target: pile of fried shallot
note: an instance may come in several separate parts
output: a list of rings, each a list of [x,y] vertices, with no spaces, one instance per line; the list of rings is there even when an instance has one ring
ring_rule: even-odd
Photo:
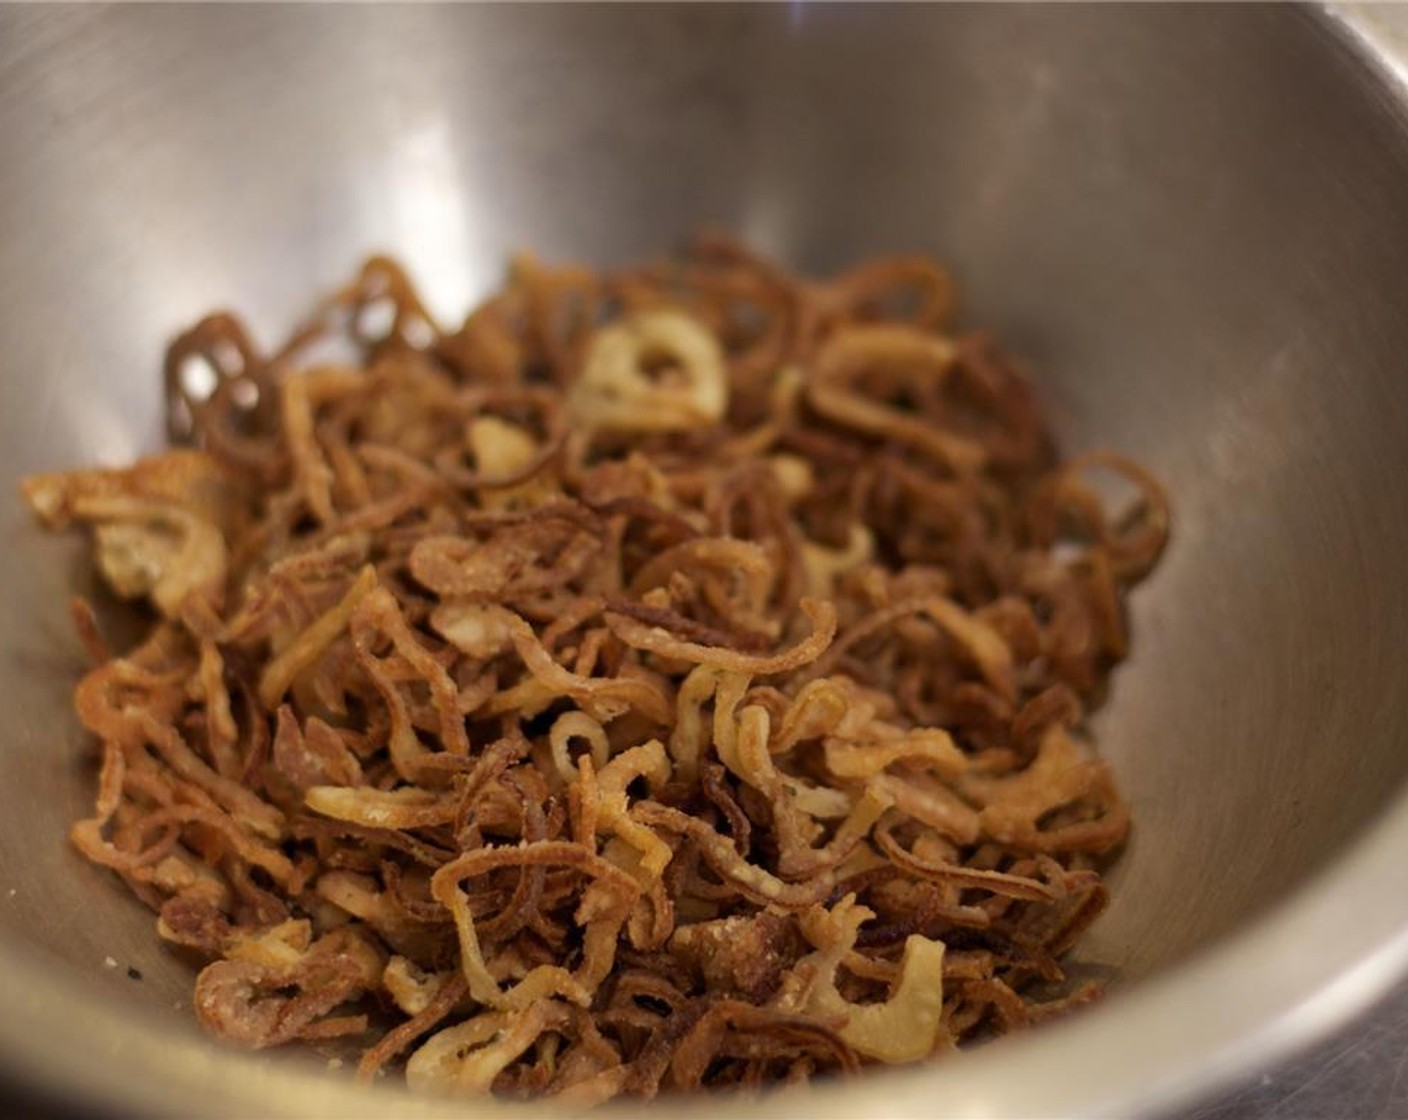
[[[23,493],[46,526],[89,528],[98,569],[116,595],[146,603],[151,623],[136,648],[111,653],[93,607],[76,598],[73,618],[96,665],[76,687],[76,712],[103,750],[95,812],[71,836],[157,913],[160,937],[201,959],[194,1009],[212,1035],[245,1048],[333,1039],[361,1050],[360,1077],[402,1068],[411,1087],[591,1103],[708,1087],[765,1087],[928,1057],[1054,1015],[1099,993],[1066,979],[1060,960],[1107,903],[1100,872],[1127,836],[1129,811],[1080,730],[1127,646],[1123,595],[1154,566],[1169,532],[1167,498],[1143,468],[1112,453],[1057,459],[1031,388],[987,334],[955,332],[950,277],[923,257],[880,258],[824,282],[797,277],[725,238],[703,236],[680,259],[604,272],[515,258],[506,285],[452,332],[440,329],[394,261],[374,258],[275,352],[263,354],[232,315],[214,314],[172,344],[165,371],[172,450],[124,468],[31,476]]]

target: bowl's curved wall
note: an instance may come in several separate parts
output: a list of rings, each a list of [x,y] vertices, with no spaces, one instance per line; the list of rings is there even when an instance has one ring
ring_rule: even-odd
[[[253,8],[0,10],[0,489],[28,470],[126,458],[159,440],[159,351],[170,334],[212,306],[235,304],[268,340],[370,249],[402,255],[448,318],[489,287],[511,247],[606,262],[653,253],[703,223],[730,227],[801,265],[833,266],[872,252],[918,247],[948,258],[964,286],[969,321],[992,325],[1036,372],[1070,446],[1111,445],[1136,453],[1167,480],[1176,502],[1175,538],[1165,564],[1135,598],[1135,658],[1118,676],[1099,730],[1136,810],[1137,833],[1116,879],[1116,903],[1085,954],[1135,980],[1216,941],[1325,866],[1386,805],[1401,815],[1408,754],[1408,460],[1408,114],[1324,21],[1294,8],[878,8],[795,4],[768,8]],[[8,716],[0,767],[0,966],[13,947],[121,1009],[131,1005],[186,1031],[187,972],[156,947],[149,916],[66,850],[65,825],[87,808],[93,776],[66,697],[79,663],[63,606],[79,570],[73,545],[40,538],[13,501],[0,514],[0,708]],[[106,957],[141,968],[142,984],[103,966]]]

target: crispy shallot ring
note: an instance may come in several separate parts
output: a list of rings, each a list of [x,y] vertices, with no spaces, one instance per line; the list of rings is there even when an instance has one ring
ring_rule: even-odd
[[[590,427],[636,431],[668,431],[695,428],[718,422],[727,410],[728,390],[722,351],[714,337],[691,317],[674,310],[653,310],[599,330],[588,349],[580,375],[569,391],[567,406],[574,420]],[[656,362],[665,364],[664,375],[657,381],[650,366]]]

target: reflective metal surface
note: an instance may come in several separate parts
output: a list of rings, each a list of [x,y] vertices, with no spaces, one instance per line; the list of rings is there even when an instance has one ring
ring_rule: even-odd
[[[1251,1066],[1231,1089],[1176,1113],[1165,1120],[1343,1120],[1399,1120],[1408,1113],[1408,980],[1404,981],[1372,1010],[1310,1049],[1289,1059]]]
[[[1082,955],[1118,981],[1107,1004],[1088,1014],[925,1071],[881,1076],[769,1108],[772,1115],[1132,1115],[1202,1092],[1345,1019],[1408,963],[1408,656],[1408,377],[1408,116],[1401,87],[1375,68],[1367,43],[1316,12],[1284,7],[859,7],[794,5],[761,8],[247,7],[0,9],[0,489],[24,471],[127,457],[158,442],[158,362],[163,340],[207,308],[235,304],[270,339],[370,249],[400,253],[447,318],[492,284],[511,246],[605,262],[655,252],[701,224],[726,225],[799,265],[825,267],[884,249],[928,248],[954,263],[970,320],[993,326],[1037,373],[1068,446],[1111,445],[1136,452],[1169,482],[1177,532],[1165,564],[1134,601],[1136,656],[1118,675],[1099,730],[1136,810],[1137,833],[1115,879],[1116,903]],[[225,1053],[197,1036],[188,1007],[189,969],[157,947],[149,914],[68,851],[63,832],[91,801],[92,757],[68,712],[68,687],[81,662],[65,621],[65,592],[83,578],[75,544],[42,538],[11,500],[0,506],[0,712],[0,1061],[6,1074],[67,1098],[126,1112],[351,1115],[438,1107],[359,1089],[296,1060]]]

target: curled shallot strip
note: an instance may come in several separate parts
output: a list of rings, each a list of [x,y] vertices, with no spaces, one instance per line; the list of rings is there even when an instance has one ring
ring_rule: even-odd
[[[852,327],[835,335],[818,353],[806,398],[819,413],[834,422],[872,436],[892,439],[911,446],[957,473],[980,468],[986,456],[981,446],[965,437],[945,431],[888,404],[880,403],[847,383],[862,373],[875,371],[907,377],[943,378],[952,365],[956,352],[948,340],[899,326]]]
[[[487,1092],[498,1074],[538,1039],[543,1032],[568,1022],[571,1013],[566,1006],[552,1000],[540,1000],[517,1012],[488,1012],[438,1033],[425,1042],[411,1057],[407,1066],[407,1078],[411,1088],[451,1086],[465,1092]]]
[[[931,769],[949,779],[955,778],[967,771],[966,757],[954,746],[951,736],[939,729],[923,729],[889,739],[865,743],[854,743],[829,738],[825,743],[826,768],[836,777],[844,779],[863,779],[872,777],[898,762],[910,767],[920,766]]]
[[[875,835],[878,847],[896,864],[925,877],[964,887],[987,889],[1010,897],[1039,901],[1054,900],[1060,893],[1043,883],[1026,877],[985,870],[977,870],[954,864],[939,864],[925,859],[905,850],[894,837],[891,831],[882,827],[877,829]]]
[[[303,631],[292,645],[267,665],[260,679],[260,698],[266,707],[275,707],[296,677],[314,663],[345,630],[352,615],[363,599],[375,589],[377,583],[375,569],[368,567],[361,572],[343,597],[314,623]]]
[[[852,647],[907,615],[923,613],[936,621],[972,659],[990,684],[1003,696],[1012,696],[1015,690],[1011,651],[999,633],[987,623],[967,612],[948,598],[933,596],[900,603],[875,612],[842,635],[809,672],[808,676],[818,676],[827,671]]]
[[[1055,543],[1062,516],[1077,520],[1085,532],[1106,549],[1117,575],[1126,579],[1142,577],[1153,567],[1167,542],[1171,518],[1169,498],[1162,485],[1149,471],[1127,456],[1098,451],[1076,456],[1054,474],[1035,492],[1028,514],[1036,541],[1047,548]],[[1082,474],[1099,468],[1123,477],[1137,489],[1140,499],[1124,526],[1112,525],[1100,497],[1081,479]]]
[[[438,983],[435,993],[423,1006],[408,1019],[382,1037],[376,1044],[365,1052],[358,1064],[357,1072],[358,1080],[370,1082],[386,1063],[418,1038],[434,1028],[453,1011],[455,1006],[465,996],[466,988],[462,977],[455,973],[446,977]]]
[[[706,860],[744,896],[764,904],[774,904],[785,909],[798,909],[814,904],[827,896],[834,884],[834,876],[827,870],[802,883],[788,883],[765,869],[742,858],[728,840],[704,822],[673,809],[649,802],[641,802],[635,810],[642,823],[668,832],[688,837],[697,843]]]
[[[591,993],[609,971],[615,952],[615,936],[639,890],[631,879],[616,867],[578,845],[545,841],[519,848],[486,848],[465,854],[437,871],[432,881],[432,892],[454,917],[461,948],[462,964],[472,997],[492,1007],[520,1007],[550,992],[567,996],[575,1002],[589,1003]],[[585,928],[584,959],[574,975],[558,967],[540,966],[507,992],[501,991],[484,963],[472,913],[460,883],[497,867],[530,865],[579,868],[603,885],[609,894],[601,896],[595,906],[584,903],[579,915]]]
[[[728,671],[763,676],[792,671],[815,660],[824,651],[837,631],[835,609],[826,601],[803,599],[800,605],[813,627],[810,635],[785,652],[773,655],[754,655],[677,639],[658,627],[653,627],[611,611],[605,614],[607,624],[620,639],[635,648],[647,650],[665,657],[719,667]]]
[[[406,830],[446,823],[454,819],[455,811],[453,803],[445,797],[416,787],[408,787],[387,791],[364,788],[314,787],[306,792],[306,803],[310,809],[334,819],[371,828]]]

